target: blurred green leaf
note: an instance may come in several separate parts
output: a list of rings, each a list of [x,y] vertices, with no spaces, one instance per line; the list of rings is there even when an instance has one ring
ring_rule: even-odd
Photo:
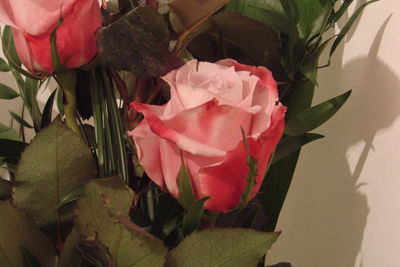
[[[20,247],[23,257],[24,267],[41,267],[41,265],[38,261],[32,254],[28,249],[23,246]]]
[[[311,133],[306,133],[301,135],[295,136],[284,136],[281,140],[276,148],[273,159],[272,158],[271,164],[272,164],[278,161],[299,149],[303,146],[309,143],[322,138],[324,137],[323,135]]]
[[[27,77],[38,80],[42,78],[28,72],[21,67],[21,63],[16,50],[13,37],[12,30],[10,26],[5,26],[3,30],[2,40],[2,44],[3,52],[8,61],[9,65],[20,73]]]
[[[11,128],[0,123],[0,139],[5,139],[18,141],[19,139],[18,133],[17,133],[15,129]]]
[[[209,198],[210,197],[204,197],[192,203],[192,204],[184,216],[183,223],[183,231],[185,235],[192,233],[194,231],[200,227],[204,212],[203,208],[205,203]]]
[[[52,117],[54,100],[56,95],[57,90],[54,90],[52,94],[51,94],[46,102],[43,112],[41,120],[40,127],[42,129],[46,127],[51,123]]]
[[[59,87],[56,89],[57,93],[57,98],[56,102],[57,104],[57,108],[59,112],[61,115],[62,117],[64,114],[63,97],[63,90]]]
[[[273,72],[275,77],[280,77],[282,72],[283,72],[280,60],[281,60],[281,51],[278,36],[270,27],[258,21],[231,11],[222,12],[214,16],[213,19],[220,30],[228,53],[227,57],[233,58],[228,49],[231,45],[239,48],[243,51],[250,57],[252,65],[262,65],[267,67]]]
[[[330,50],[330,55],[331,57],[342,40],[348,32],[353,24],[362,12],[363,11],[365,7],[374,2],[380,1],[378,0],[372,0],[363,4],[359,7],[357,9],[353,14],[345,25],[341,30],[335,40]]]
[[[0,72],[6,72],[10,71],[10,67],[9,66],[4,59],[0,58]]]
[[[29,128],[33,129],[33,126],[31,125],[25,120],[17,114],[12,111],[9,111],[9,114],[19,123],[23,126]]]
[[[70,267],[74,266],[78,267],[82,267],[81,265],[82,259],[80,254],[79,253],[76,249],[76,245],[81,241],[81,238],[75,228],[73,228],[69,235],[67,237],[64,243],[63,249],[59,258],[57,267]]]
[[[12,67],[16,68],[21,66],[21,62],[20,61],[15,47],[13,38],[12,29],[10,26],[6,26],[3,28],[2,41],[2,46],[3,52],[9,63]]]
[[[76,206],[75,213],[76,217],[75,222],[76,229],[80,235],[85,237],[90,240],[98,240],[110,249],[110,253],[115,267],[130,266],[159,266],[163,266],[167,249],[160,240],[152,236],[131,222],[128,217],[134,197],[134,193],[130,188],[126,186],[120,177],[110,177],[112,178],[96,179],[91,181],[85,185],[84,194],[79,199]]]
[[[280,233],[265,233],[247,229],[233,228],[213,228],[193,233],[182,241],[179,245],[168,253],[166,267],[208,266],[220,266],[233,267],[256,266],[261,258],[276,240]]]
[[[15,90],[8,86],[3,84],[0,84],[0,99],[13,99],[19,96],[19,95]]]
[[[233,10],[241,13],[244,15],[262,22],[272,27],[278,31],[290,36],[293,31],[296,25],[288,18],[285,11],[282,6],[280,1],[276,0],[231,0],[226,7],[227,10]]]
[[[171,10],[170,13],[170,18],[171,24],[175,31],[179,34],[181,34],[192,27],[197,23],[209,17],[220,9],[230,1],[228,0],[199,1],[195,0],[175,0],[169,4]]]
[[[86,241],[80,241],[80,242],[76,244],[76,248],[80,253],[83,256],[81,257],[95,266],[93,267],[108,267],[113,266],[113,264],[109,253],[109,249],[103,244],[97,240],[88,240]]]
[[[185,210],[188,210],[192,205],[195,202],[195,198],[192,185],[191,179],[188,171],[182,158],[181,166],[178,173],[176,181],[177,181],[179,191],[178,200],[178,201],[182,206]]]
[[[60,202],[56,209],[58,209],[62,207],[67,204],[77,200],[82,194],[84,189],[84,185],[83,184],[74,188],[63,197]]]
[[[59,120],[55,120],[50,126],[44,129],[36,135],[32,142],[26,149],[21,158],[15,179],[16,183],[14,189],[13,198],[17,206],[26,210],[34,219],[38,225],[44,226],[56,221],[58,214],[57,208],[60,202],[71,190],[94,176],[96,171],[95,163],[90,151],[81,138],[75,134]],[[71,216],[70,209],[61,209],[59,214],[62,220],[68,219]]]
[[[345,93],[341,95],[324,102],[316,106],[310,108],[300,113],[290,120],[289,121],[285,128],[285,132],[286,134],[294,136],[302,134],[312,130],[318,127],[324,123],[336,113],[347,100],[351,93],[351,89]]]
[[[37,95],[40,88],[41,83],[37,80],[33,79],[27,77],[26,79],[25,77],[24,89],[23,87],[25,97],[24,102],[27,108],[30,113],[32,119],[35,132],[39,132],[42,119],[42,115],[38,104]]]
[[[342,4],[338,10],[333,14],[332,13],[333,17],[332,19],[334,23],[335,22],[339,21],[339,20],[348,9],[351,4],[352,4],[353,0],[344,0]]]
[[[41,267],[54,267],[56,263],[56,257],[54,248],[51,242],[37,227],[31,220],[30,218],[16,208],[9,201],[0,201],[0,266],[30,266],[24,264],[24,255],[20,247],[25,247],[30,253],[40,263]]]
[[[267,173],[259,192],[258,196],[262,205],[265,214],[267,218],[267,223],[264,228],[265,231],[274,231],[278,220],[279,215],[283,205],[293,177],[294,172],[298,159],[301,150],[297,150],[280,160],[271,165]]]
[[[257,159],[250,155],[250,154],[247,142],[244,133],[242,128],[243,140],[247,153],[247,162],[246,162],[249,169],[247,177],[247,183],[241,196],[241,198],[235,210],[240,210],[244,209],[247,205],[253,192],[254,187],[256,182],[257,172],[258,172],[257,167]]]

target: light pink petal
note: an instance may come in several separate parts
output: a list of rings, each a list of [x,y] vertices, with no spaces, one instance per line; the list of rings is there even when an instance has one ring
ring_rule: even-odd
[[[211,147],[205,144],[199,142],[188,137],[183,134],[178,132],[171,128],[166,125],[166,123],[146,109],[143,109],[141,103],[133,102],[132,106],[137,112],[142,112],[145,117],[146,121],[150,127],[153,132],[160,137],[171,142],[176,144],[179,148],[183,150],[191,153],[197,155],[213,157],[221,157],[225,155],[225,152],[216,148]]]
[[[81,0],[8,0],[0,0],[0,21],[32,35],[40,35],[50,30],[56,23],[60,14],[61,8],[67,10],[71,7],[72,3]]]
[[[14,28],[12,30],[14,39],[15,47],[21,62],[31,71],[33,71],[35,63],[33,61],[31,57],[31,54],[30,49],[22,33],[18,30]],[[44,70],[43,68],[39,67],[40,68]]]
[[[271,123],[271,115],[277,101],[279,100],[278,95],[277,83],[273,77],[272,73],[264,67],[260,66],[258,67],[241,64],[234,60],[230,59],[227,59],[216,62],[225,66],[234,66],[236,71],[249,71],[252,75],[257,76],[259,80],[253,93],[253,97],[252,106],[262,106],[261,111],[255,115],[253,119],[253,123],[252,136],[257,137],[269,127]]]
[[[155,183],[160,186],[162,190],[170,192],[174,197],[178,197],[178,189],[176,179],[180,167],[181,161],[179,148],[174,144],[161,138],[153,133],[147,123],[146,118],[133,130],[128,133],[134,140],[138,155],[138,157],[146,173],[151,179]]]
[[[231,150],[243,139],[241,129],[243,129],[246,135],[250,133],[251,125],[251,120],[252,114],[244,110],[232,106],[222,105],[215,99],[195,108],[189,109],[179,113],[171,119],[164,121],[165,125],[190,139],[213,148],[223,151],[227,151]]]
[[[158,185],[162,188],[165,188],[165,183],[163,177],[162,168],[160,164],[160,154],[159,149],[160,145],[159,143],[160,139],[152,133],[152,131],[144,119],[133,131],[128,132],[128,135],[132,137],[135,143],[136,148],[138,157],[142,165],[149,177]]]
[[[242,194],[247,184],[248,167],[246,163],[247,155],[243,142],[240,142],[236,148],[227,153],[226,159],[220,164],[200,169],[200,174],[198,179],[200,180],[198,191],[200,197],[210,196],[211,198],[204,204],[206,209],[219,212],[227,212],[237,206],[240,200]],[[257,140],[252,138],[247,138],[248,143],[251,155],[257,159],[257,165],[258,173],[256,179],[256,184],[253,189],[253,198],[258,191],[262,183],[269,159],[283,133],[284,125],[284,116],[285,108],[278,108],[273,112],[271,128],[261,135]]]

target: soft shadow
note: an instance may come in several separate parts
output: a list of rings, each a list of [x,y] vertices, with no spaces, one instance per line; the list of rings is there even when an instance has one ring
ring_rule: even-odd
[[[372,45],[368,55],[354,59],[341,68],[340,59],[330,68],[322,73],[322,81],[328,81],[325,86],[317,89],[334,94],[345,86],[354,90],[351,99],[327,125],[316,131],[327,136],[324,140],[310,145],[303,150],[287,200],[277,228],[284,231],[281,238],[271,252],[271,262],[285,260],[297,267],[344,267],[363,266],[361,247],[368,215],[370,210],[367,197],[362,191],[369,184],[360,184],[359,179],[368,156],[374,149],[374,139],[377,133],[390,127],[400,114],[400,98],[399,89],[400,79],[388,65],[377,57],[381,40],[390,16],[381,27]],[[354,147],[359,154],[354,160]],[[352,149],[352,160],[348,158],[350,149]]]

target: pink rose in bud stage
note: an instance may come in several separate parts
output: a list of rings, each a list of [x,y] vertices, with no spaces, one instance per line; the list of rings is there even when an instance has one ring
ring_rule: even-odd
[[[256,158],[258,171],[252,197],[257,193],[263,180],[268,162],[284,130],[284,116],[286,109],[278,100],[277,84],[270,71],[263,67],[257,67],[240,64],[233,60],[227,59],[214,63],[191,61],[178,69],[172,71],[163,78],[171,86],[171,100],[163,106],[150,105],[133,102],[131,107],[145,116],[143,120],[130,134],[136,145],[139,159],[149,177],[165,191],[177,198],[179,193],[176,179],[181,163],[181,151],[192,180],[193,190],[197,199],[207,196],[212,197],[204,203],[206,209],[219,212],[226,212],[236,207],[246,186],[249,167],[246,163],[247,155],[241,130],[243,128],[251,155]]]
[[[32,72],[53,72],[52,59],[51,55],[50,34],[57,25],[59,17],[63,17],[63,22],[57,31],[57,41],[56,41],[61,63],[68,68],[75,68],[87,64],[97,54],[96,39],[96,31],[101,25],[101,10],[98,0],[0,0],[0,22],[11,26],[13,30],[13,34],[16,48],[22,63]]]

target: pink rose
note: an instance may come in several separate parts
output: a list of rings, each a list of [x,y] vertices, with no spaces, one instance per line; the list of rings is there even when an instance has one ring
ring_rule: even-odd
[[[257,193],[263,180],[269,159],[283,133],[284,125],[284,116],[286,108],[278,100],[277,84],[270,71],[263,67],[246,66],[230,59],[214,63],[191,61],[180,68],[172,71],[163,78],[171,86],[171,100],[163,106],[148,105],[136,102],[131,103],[132,108],[144,115],[143,121],[129,134],[136,144],[139,159],[149,177],[164,190],[177,197],[179,193],[176,179],[181,163],[181,151],[192,180],[193,190],[197,199],[207,196],[212,197],[204,203],[206,209],[219,212],[226,212],[236,207],[247,184],[248,167],[246,163],[247,153],[243,144],[242,127],[252,156],[256,158],[258,171],[252,197]]]
[[[52,59],[51,54],[50,35],[56,26],[60,15],[65,19],[57,31],[57,46],[60,59],[62,64],[68,68],[75,68],[86,64],[95,56],[97,52],[95,31],[101,26],[101,12],[98,0],[0,0],[0,22],[11,26],[13,30],[13,34],[17,51],[22,62],[31,72],[53,72]]]

